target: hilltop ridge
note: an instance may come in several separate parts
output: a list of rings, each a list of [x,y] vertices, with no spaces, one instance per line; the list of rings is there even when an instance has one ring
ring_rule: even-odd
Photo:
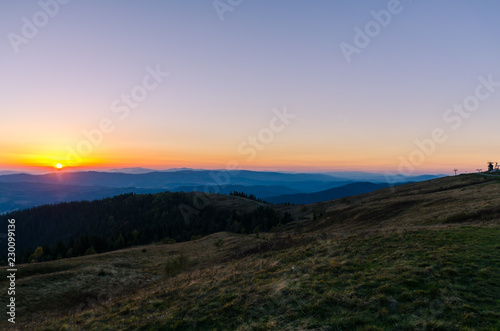
[[[465,174],[467,175],[452,176],[421,182],[395,186],[360,195],[309,205],[306,212],[300,212],[301,207],[290,207],[289,211],[296,217],[303,220],[311,220],[316,212],[316,222],[304,222],[305,230],[320,229],[327,231],[337,231],[344,228],[352,230],[356,228],[365,229],[372,229],[394,227],[429,226],[458,223],[483,222],[488,223],[500,219],[500,176],[488,176],[481,174]]]
[[[353,197],[303,206],[278,206],[278,213],[290,212],[297,219],[281,232],[248,235],[220,232],[189,242],[141,246],[95,255],[19,266],[18,280],[19,296],[24,298],[18,307],[20,329],[70,330],[77,329],[98,329],[233,330],[293,329],[408,330],[432,329],[437,330],[492,330],[500,328],[500,264],[498,239],[500,235],[499,178],[479,175],[462,175],[388,188]]]

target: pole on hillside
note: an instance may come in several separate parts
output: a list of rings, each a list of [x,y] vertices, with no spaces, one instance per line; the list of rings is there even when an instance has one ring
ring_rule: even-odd
[[[458,169],[454,169],[455,175],[456,177]]]

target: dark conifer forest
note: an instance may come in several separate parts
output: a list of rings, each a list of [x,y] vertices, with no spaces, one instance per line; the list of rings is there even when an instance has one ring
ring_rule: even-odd
[[[251,233],[258,227],[258,231],[270,231],[293,220],[288,213],[282,215],[270,206],[252,201],[251,207],[242,208],[238,200],[233,208],[221,205],[219,199],[243,199],[217,195],[210,195],[190,193],[175,193],[167,192],[155,194],[125,194],[100,200],[63,203],[36,207],[8,214],[3,220],[16,219],[16,233],[21,234],[16,239],[18,250],[17,263],[24,263],[34,261],[47,261],[109,251],[137,245],[150,244],[155,242],[172,243],[197,239],[209,234],[222,231],[238,233]],[[43,253],[39,250],[35,253],[38,247],[42,247]]]

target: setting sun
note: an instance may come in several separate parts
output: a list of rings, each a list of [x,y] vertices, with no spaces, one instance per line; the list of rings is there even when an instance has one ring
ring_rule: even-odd
[[[57,169],[62,169],[63,167],[64,166],[60,163],[57,163],[56,166]]]

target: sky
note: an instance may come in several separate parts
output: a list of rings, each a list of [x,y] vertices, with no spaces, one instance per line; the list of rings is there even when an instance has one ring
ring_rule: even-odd
[[[81,170],[138,167],[161,169],[180,167],[215,169],[232,168],[313,172],[351,170],[408,174],[468,172],[486,168],[486,161],[499,161],[500,83],[499,3],[492,0],[474,1],[391,0],[387,1],[210,0],[142,1],[52,0],[30,1],[0,0],[0,170],[52,170],[59,163],[67,169]]]

